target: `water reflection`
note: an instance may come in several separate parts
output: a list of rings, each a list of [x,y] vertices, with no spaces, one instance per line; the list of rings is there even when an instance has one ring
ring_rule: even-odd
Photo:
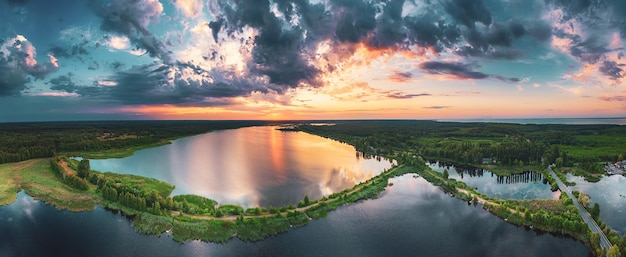
[[[251,127],[232,130],[219,131],[176,140],[169,145],[138,151],[132,156],[120,159],[92,160],[91,167],[96,170],[135,174],[164,180],[176,185],[175,194],[198,194],[214,199],[221,203],[239,204],[245,207],[260,206],[268,207],[295,204],[307,195],[312,199],[343,190],[372,177],[391,166],[389,161],[361,155],[351,146],[331,140],[301,132],[285,132],[277,130],[273,127]]]
[[[450,163],[442,162],[429,162],[429,166],[435,171],[442,172],[447,169],[449,173],[449,177],[464,182],[468,185],[476,188],[481,192],[493,197],[504,199],[558,199],[560,192],[551,192],[549,182],[542,174],[532,171],[526,171],[522,173],[505,176],[501,176],[478,167],[463,165],[454,165]]]
[[[568,174],[566,179],[569,181],[575,182],[577,186],[573,186],[572,189],[581,191],[590,196],[592,202],[600,204],[600,218],[608,224],[611,228],[617,230],[621,235],[626,234],[626,178],[618,175],[608,176],[603,177],[599,182],[593,183],[585,181],[584,178],[575,176]]]
[[[254,243],[244,242],[234,239],[224,244],[217,244],[194,241],[178,244],[166,235],[160,237],[143,235],[134,231],[129,220],[122,216],[99,208],[92,212],[74,213],[56,210],[19,192],[17,202],[0,208],[0,256],[220,256],[440,256],[570,256],[589,256],[589,250],[581,243],[568,238],[561,238],[546,234],[539,234],[507,223],[479,207],[467,206],[464,202],[449,196],[423,179],[408,175],[391,180],[394,184],[377,199],[365,201],[339,208],[324,219],[312,221],[309,225]],[[24,217],[24,209],[31,206],[35,223]]]

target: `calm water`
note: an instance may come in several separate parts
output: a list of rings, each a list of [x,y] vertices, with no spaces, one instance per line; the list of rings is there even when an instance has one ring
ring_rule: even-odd
[[[600,217],[613,229],[617,230],[622,235],[626,233],[626,178],[618,175],[608,176],[603,177],[599,182],[593,183],[585,181],[583,177],[579,177],[568,174],[567,178],[568,180],[576,183],[576,186],[572,186],[573,190],[579,190],[590,196],[592,202],[600,204]]]
[[[169,145],[142,150],[127,158],[99,160],[91,160],[91,168],[95,170],[141,175],[167,181],[177,186],[173,194],[195,194],[205,196],[223,203],[239,204],[245,207],[261,206],[265,207],[295,204],[307,195],[313,200],[353,186],[378,174],[391,166],[390,161],[360,158],[352,146],[301,132],[283,132],[268,126],[219,131],[175,140]]]
[[[478,206],[469,206],[464,202],[450,197],[424,180],[407,175],[393,180],[394,184],[379,198],[341,207],[325,219],[313,221],[308,225],[256,243],[243,242],[235,238],[225,244],[217,244],[194,241],[179,245],[165,235],[161,237],[141,235],[135,232],[126,218],[99,208],[92,212],[78,213],[57,210],[20,193],[16,202],[0,209],[0,256],[6,257],[19,256],[567,256],[589,256],[589,250],[581,243],[568,238],[561,238],[546,234],[539,234],[509,224],[483,210]]]
[[[516,199],[520,200],[527,199],[558,199],[560,195],[560,191],[552,192],[549,183],[545,181],[542,174],[530,171],[521,174],[517,174],[509,176],[500,176],[483,169],[469,166],[465,167],[456,167],[452,165],[445,165],[437,162],[428,164],[434,170],[443,173],[444,169],[448,169],[449,177],[465,183],[469,186],[477,188],[478,191],[492,197],[496,197],[502,199]]]

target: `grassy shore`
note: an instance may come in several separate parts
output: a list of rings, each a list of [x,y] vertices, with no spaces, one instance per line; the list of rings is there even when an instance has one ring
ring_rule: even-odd
[[[434,185],[464,201],[481,203],[485,209],[511,223],[541,231],[568,235],[589,244],[589,238],[586,228],[571,205],[571,199],[519,201],[513,200],[502,200],[479,193],[462,182],[444,178],[442,174],[429,169],[423,162],[415,161],[416,165],[399,165],[351,188],[333,194],[295,207],[274,208],[270,211],[258,207],[245,210],[239,206],[231,205],[223,205],[218,208],[220,215],[208,210],[216,203],[210,199],[188,195],[176,197],[178,203],[187,201],[189,208],[201,209],[200,215],[191,215],[180,212],[170,212],[157,215],[135,210],[118,203],[104,200],[93,185],[86,191],[79,191],[64,184],[51,172],[49,159],[39,159],[22,162],[0,165],[0,179],[7,182],[0,185],[0,203],[7,204],[15,200],[16,194],[19,190],[25,190],[27,194],[59,208],[74,211],[90,211],[98,204],[109,209],[118,210],[135,217],[133,225],[138,232],[159,235],[165,232],[172,234],[175,241],[182,242],[195,239],[213,242],[225,242],[236,236],[243,240],[254,241],[288,231],[290,227],[306,225],[310,219],[322,219],[330,212],[348,204],[368,199],[376,198],[387,188],[389,179],[406,174],[418,174]],[[100,173],[109,179],[133,187],[137,187],[156,191],[165,196],[172,192],[174,186],[157,180],[133,175],[125,175],[113,173]]]
[[[29,195],[36,199],[41,200],[54,206],[59,209],[66,209],[72,211],[89,211],[94,209],[96,205],[100,202],[100,198],[95,194],[95,185],[86,192],[74,189],[68,186],[57,179],[51,171],[49,159],[35,159],[16,163],[0,164],[0,179],[3,183],[0,186],[0,205],[6,205],[12,203],[16,198],[17,192],[23,190]]]

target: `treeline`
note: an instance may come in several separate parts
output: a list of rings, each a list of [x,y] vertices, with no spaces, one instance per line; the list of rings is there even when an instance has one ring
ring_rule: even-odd
[[[52,157],[57,153],[96,151],[155,144],[168,139],[199,134],[214,130],[229,129],[259,125],[267,125],[271,123],[260,121],[107,121],[103,122],[51,122],[29,123],[0,123],[0,163],[16,162],[36,158],[47,158]]]
[[[53,173],[63,182],[71,187],[84,191],[89,189],[89,183],[85,179],[73,174],[68,174],[59,163],[62,159],[59,157],[54,157],[50,162]]]
[[[392,155],[403,152],[407,152],[433,159],[445,159],[468,164],[478,164],[486,161],[506,165],[545,165],[554,163],[558,166],[579,166],[584,169],[602,172],[598,162],[618,161],[626,156],[626,151],[623,147],[626,142],[626,129],[617,125],[550,125],[486,123],[473,123],[395,120],[377,121],[373,119],[363,121],[335,121],[333,126],[318,126],[303,124],[293,129],[331,138],[354,145],[358,150],[369,154]],[[588,151],[593,147],[602,147],[602,151]]]
[[[115,179],[112,180],[104,178],[99,187],[97,188],[101,191],[103,198],[109,201],[118,203],[122,205],[135,210],[144,212],[146,211],[156,215],[160,215],[164,214],[168,211],[172,210],[174,211],[179,210],[179,205],[169,196],[162,196],[155,190],[146,190],[138,187],[134,187]]]
[[[69,163],[67,160],[57,156],[51,159],[51,164],[54,174],[67,184],[74,188],[82,190],[88,190],[90,184],[95,185],[104,199],[141,212],[149,212],[156,215],[161,215],[171,210],[179,210],[179,205],[169,196],[169,192],[174,189],[172,185],[170,189],[164,189],[165,193],[161,193],[151,187],[156,187],[145,182],[145,178],[137,178],[137,181],[114,177],[114,174],[105,174],[95,171],[90,170],[89,160],[86,159],[80,160],[76,166],[76,175],[66,172],[60,164],[62,162]],[[165,184],[162,182],[158,181],[154,184]]]

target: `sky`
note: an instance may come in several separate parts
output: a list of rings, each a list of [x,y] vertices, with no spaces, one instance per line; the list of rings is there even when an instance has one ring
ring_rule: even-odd
[[[330,119],[437,119],[563,117],[626,117],[626,95],[624,43],[626,38],[626,1],[620,0],[223,0],[66,0],[0,0],[0,122],[74,120],[161,119],[253,119],[257,120]]]

